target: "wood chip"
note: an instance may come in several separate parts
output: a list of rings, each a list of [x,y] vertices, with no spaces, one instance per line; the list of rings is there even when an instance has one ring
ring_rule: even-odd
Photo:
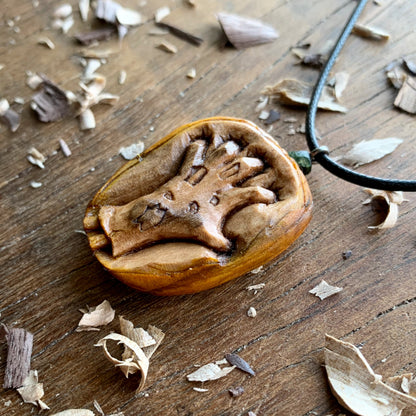
[[[31,181],[30,184],[31,187],[35,189],[39,188],[43,185],[42,184],[41,182]]]
[[[408,76],[407,72],[403,69],[401,65],[396,65],[386,72],[386,76],[390,81],[394,88],[399,89],[402,87],[408,77]]]
[[[416,114],[416,80],[411,77],[407,77],[405,81],[399,91],[395,99],[394,105],[402,110],[411,114]]]
[[[79,10],[81,18],[82,21],[85,22],[88,20],[88,17],[90,5],[90,0],[79,0],[78,3]]]
[[[156,23],[158,23],[160,22],[166,17],[170,14],[170,8],[167,6],[163,6],[165,7],[158,8],[155,13],[154,18]]]
[[[205,392],[208,392],[209,390],[209,389],[194,387],[193,386],[193,390],[197,392],[203,392],[201,393]]]
[[[262,110],[259,115],[258,118],[261,120],[265,120],[269,117],[270,113],[268,110]]]
[[[362,37],[380,41],[385,41],[389,40],[390,36],[388,33],[383,30],[378,28],[365,25],[356,23],[354,27],[352,32],[357,35]]]
[[[375,139],[367,141],[362,141],[354,145],[352,149],[342,156],[336,159],[343,163],[351,166],[356,167],[378,160],[391,153],[404,141],[398,138],[385,138],[383,139]]]
[[[95,117],[92,111],[88,108],[87,108],[79,114],[79,122],[80,130],[85,131],[83,130],[87,130],[94,129],[96,126]]]
[[[234,388],[234,387],[228,389],[228,391],[231,397],[237,397],[241,396],[244,392],[244,388],[242,386],[238,386]]]
[[[195,68],[191,68],[186,74],[186,77],[192,79],[194,79],[196,76],[196,70]]]
[[[143,18],[141,14],[137,11],[123,7],[121,7],[117,9],[116,13],[116,17],[119,24],[125,26],[137,26],[143,23]]]
[[[6,124],[11,132],[16,132],[18,128],[20,125],[21,118],[19,113],[9,107],[9,102],[5,99],[0,99],[0,120],[5,124]]]
[[[225,355],[225,359],[227,360],[230,365],[234,366],[242,371],[247,373],[251,375],[251,376],[255,376],[255,373],[247,362],[239,356],[237,354],[231,353],[232,354],[227,354]]]
[[[343,288],[335,286],[330,285],[324,280],[322,280],[319,284],[309,291],[309,293],[313,294],[318,297],[322,300],[323,300],[338,293],[343,290]]]
[[[69,17],[72,13],[72,7],[68,2],[57,7],[54,11],[53,16],[56,18],[61,18],[61,19]]]
[[[163,22],[158,22],[157,25],[163,28],[164,28],[168,29],[170,33],[196,46],[200,46],[203,42],[203,39],[184,30],[170,24]]]
[[[293,79],[285,79],[272,86],[268,86],[263,89],[262,94],[269,96],[283,104],[298,106],[308,106],[313,92],[313,86],[301,82]],[[347,109],[334,101],[334,98],[328,89],[328,86],[324,90],[320,100],[318,104],[318,108],[326,110],[346,113]]]
[[[32,99],[31,107],[35,112],[39,120],[43,122],[51,122],[60,120],[69,114],[70,109],[66,93],[51,81],[43,77],[42,90],[33,96]]]
[[[118,82],[121,86],[122,85],[126,82],[127,76],[127,72],[124,70],[120,70],[118,78]]]
[[[339,102],[341,97],[347,86],[349,79],[350,75],[346,72],[337,72],[334,77],[335,81],[334,88],[334,93],[335,97]]]
[[[117,24],[117,10],[123,7],[116,2],[111,0],[97,0],[95,10],[95,16],[100,19],[112,24]]]
[[[25,403],[29,403],[39,407],[42,410],[47,410],[50,408],[41,400],[44,394],[43,384],[38,382],[38,372],[35,370],[31,370],[28,375],[25,379],[21,388],[16,389],[20,395]]]
[[[6,332],[6,340],[8,349],[5,373],[3,386],[5,389],[12,388],[18,388],[22,386],[26,378],[29,374],[33,342],[33,335],[24,329],[20,328],[9,328],[3,326]]]
[[[112,36],[118,31],[113,27],[108,27],[106,28],[98,29],[91,31],[78,33],[73,36],[81,45],[88,46],[94,43],[106,40]]]
[[[138,389],[137,388],[136,393],[143,389],[147,376],[149,365],[149,360],[137,343],[125,336],[117,333],[112,333],[101,339],[98,342],[95,346],[98,346],[103,348],[106,358],[122,371],[126,378],[131,374],[140,373],[141,377]],[[119,344],[124,344],[125,349],[129,350],[131,354],[129,358],[125,360],[124,359],[120,360],[112,356],[108,350],[107,345],[107,341],[115,341]]]
[[[27,158],[30,163],[42,169],[44,169],[45,168],[44,163],[46,161],[46,157],[34,147],[31,147],[28,152],[28,154]]]
[[[29,74],[27,77],[26,81],[26,85],[28,85],[31,89],[36,90],[43,82],[43,81],[42,77],[37,74]]]
[[[64,155],[67,157],[71,156],[72,153],[67,144],[63,139],[59,139],[59,141],[60,147]]]
[[[166,40],[157,45],[158,48],[162,50],[173,54],[177,53],[178,50],[176,46]]]
[[[313,68],[322,69],[327,60],[327,56],[324,54],[320,53],[310,54],[306,53],[304,49],[302,48],[292,48],[292,53],[296,55],[297,58],[299,58],[299,63],[305,66],[309,66]]]
[[[325,359],[325,366],[332,391],[341,405],[355,414],[363,416],[400,416],[403,409],[409,408],[410,413],[416,411],[416,399],[406,394],[400,392],[382,382],[382,376],[375,373],[370,366],[358,348],[351,344],[337,339],[326,334]]]
[[[55,49],[55,44],[47,37],[39,37],[37,41],[38,44],[43,45],[52,50]]]
[[[255,318],[257,316],[257,312],[255,308],[254,307],[250,307],[247,311],[247,316],[251,318]]]
[[[143,152],[144,148],[144,143],[142,142],[138,142],[140,143],[136,143],[129,146],[120,148],[119,153],[123,158],[127,160],[131,160]]]
[[[277,111],[273,109],[271,109],[268,116],[264,121],[264,124],[267,125],[273,124],[275,122],[281,119],[281,114]]]
[[[381,206],[380,202],[384,203],[385,219],[379,224],[375,226],[368,226],[368,228],[373,230],[380,229],[386,229],[394,227],[397,222],[398,217],[399,213],[399,206],[405,201],[402,192],[398,191],[394,192],[390,191],[383,191],[371,189],[363,189],[371,196],[363,202],[364,205],[368,204],[372,204],[378,208]]]
[[[257,101],[258,103],[255,109],[256,114],[257,113],[262,111],[263,110],[264,110],[268,103],[269,99],[269,97],[265,97],[261,96]]]
[[[186,376],[188,381],[204,382],[207,381],[216,380],[220,378],[224,377],[230,373],[235,367],[234,366],[221,368],[216,364],[210,363],[201,367],[194,372]]]
[[[217,16],[219,22],[229,42],[237,49],[242,49],[262,44],[271,42],[278,38],[279,34],[274,28],[261,22],[261,21],[232,14],[224,13],[219,13]]]
[[[86,314],[85,312],[78,324],[77,331],[85,331],[96,330],[97,327],[102,326],[109,324],[113,320],[115,316],[115,312],[108,301],[104,300],[102,303],[95,307],[88,307]]]
[[[259,283],[261,284],[251,285],[245,288],[247,289],[245,290],[257,292],[259,290],[263,289],[265,287],[265,283]]]

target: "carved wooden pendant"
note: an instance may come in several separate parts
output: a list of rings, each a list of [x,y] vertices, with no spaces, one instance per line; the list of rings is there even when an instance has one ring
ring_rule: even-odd
[[[311,217],[312,199],[306,180],[294,161],[276,143],[269,135],[249,121],[233,118],[215,117],[188,124],[177,129],[120,169],[98,192],[88,206],[84,220],[84,226],[92,249],[102,265],[123,282],[136,289],[161,295],[175,295],[197,292],[214,287],[252,270],[273,259],[290,245],[304,230]]]

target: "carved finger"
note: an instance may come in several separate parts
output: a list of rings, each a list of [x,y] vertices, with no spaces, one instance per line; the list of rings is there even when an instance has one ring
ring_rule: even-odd
[[[206,161],[205,166],[210,167],[215,167],[225,163],[228,163],[234,160],[236,156],[240,151],[239,146],[235,142],[231,141],[227,141],[219,146],[218,148],[211,153],[209,153]]]
[[[224,143],[224,139],[218,134],[214,134],[209,145],[207,152],[207,154],[211,154],[212,153],[217,149]]]
[[[219,198],[220,202],[217,207],[222,210],[226,209],[228,213],[237,208],[241,208],[248,205],[253,204],[259,203],[270,204],[276,202],[276,198],[275,194],[271,191],[262,187],[258,186],[251,186],[253,187],[237,188],[233,188],[226,192],[223,196]]]
[[[241,185],[242,187],[257,186],[261,186],[265,188],[272,188],[274,183],[276,182],[276,178],[274,173],[272,169],[271,168],[267,168],[264,172],[257,175],[248,179]]]
[[[250,177],[261,171],[264,167],[263,163],[260,159],[247,157],[243,157],[236,160],[236,161],[226,166],[220,171],[219,176],[224,180],[229,180],[232,185],[234,185],[242,181],[246,178]]]
[[[190,169],[194,166],[202,166],[204,162],[204,155],[207,145],[205,141],[201,140],[196,140],[198,141],[193,142],[189,145],[185,155],[185,159],[181,167],[179,175],[182,176],[188,176]]]

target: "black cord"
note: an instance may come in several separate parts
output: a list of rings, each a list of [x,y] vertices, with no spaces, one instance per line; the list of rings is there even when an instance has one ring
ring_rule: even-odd
[[[322,92],[329,74],[339,54],[354,26],[356,21],[364,8],[368,0],[360,0],[338,39],[325,66],[322,71],[313,92],[308,109],[306,119],[306,138],[311,154],[316,161],[328,171],[342,179],[360,186],[382,190],[391,191],[416,191],[416,181],[408,180],[385,179],[362,174],[346,168],[332,160],[328,155],[328,149],[325,147],[320,147],[315,134],[315,122],[318,105]]]

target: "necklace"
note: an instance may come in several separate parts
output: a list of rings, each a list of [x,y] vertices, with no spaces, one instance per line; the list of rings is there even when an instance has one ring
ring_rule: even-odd
[[[358,18],[366,5],[367,0],[360,0],[346,24],[335,45],[326,64],[325,65],[315,86],[307,112],[305,128],[306,137],[311,156],[314,160],[331,173],[344,180],[360,186],[387,191],[405,191],[416,192],[416,181],[410,180],[387,179],[365,175],[346,168],[339,164],[329,157],[329,149],[325,146],[319,146],[315,133],[315,122],[317,109],[321,94],[329,74],[338,56],[354,26]]]

